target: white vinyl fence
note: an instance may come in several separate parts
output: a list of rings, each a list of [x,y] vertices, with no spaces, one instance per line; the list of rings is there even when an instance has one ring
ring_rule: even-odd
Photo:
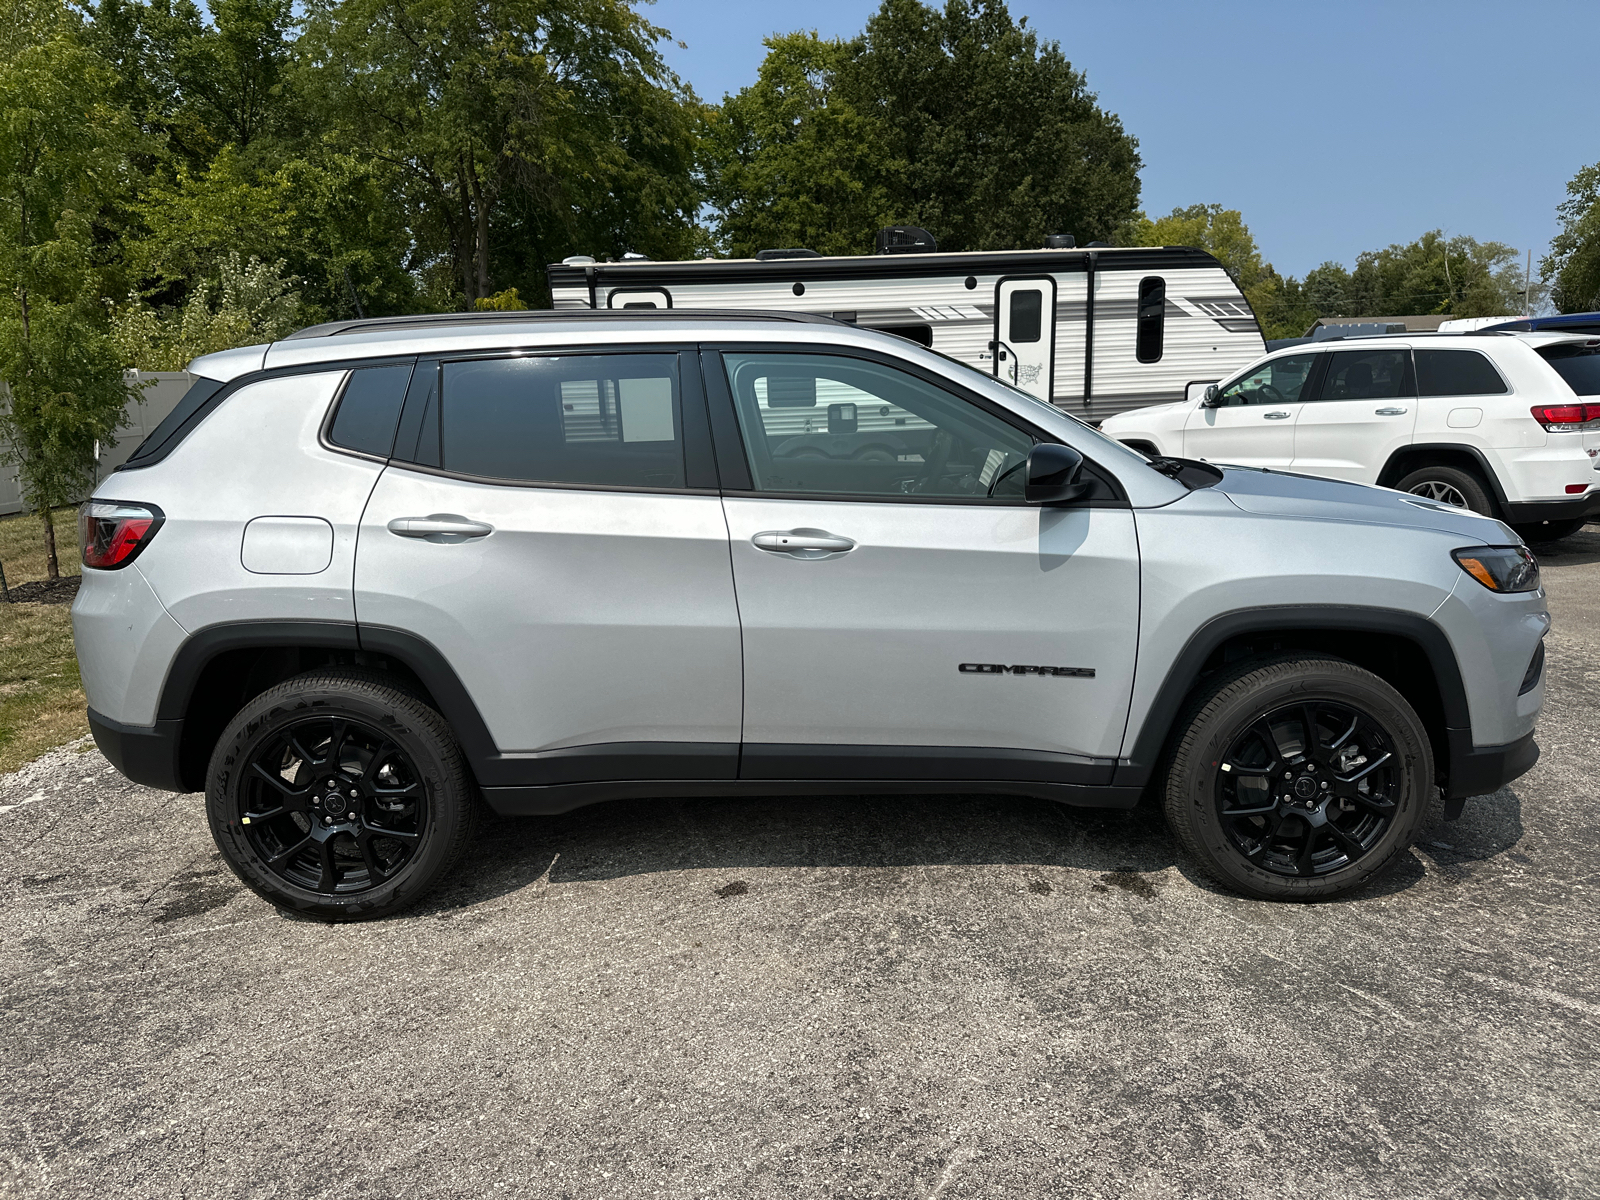
[[[113,442],[101,444],[97,470],[97,480],[102,480],[129,457],[146,436],[173,409],[192,383],[193,377],[185,372],[128,372],[143,386],[138,400],[128,404],[129,425],[118,432]],[[15,470],[10,467],[0,467],[0,515],[9,515],[25,511]],[[0,404],[8,399],[4,385],[0,383]]]

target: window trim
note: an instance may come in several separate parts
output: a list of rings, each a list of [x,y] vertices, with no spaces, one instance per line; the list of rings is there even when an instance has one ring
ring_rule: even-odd
[[[723,358],[724,354],[799,354],[854,359],[900,371],[927,384],[942,389],[1040,443],[1062,444],[1059,436],[1032,424],[1020,415],[938,373],[911,362],[865,348],[809,343],[774,343],[704,344],[701,348],[702,368],[722,485],[721,494],[736,498],[894,504],[943,504],[997,508],[1041,509],[1023,500],[1001,500],[984,497],[946,497],[903,494],[826,492],[784,492],[756,489]],[[1081,508],[1132,508],[1127,492],[1114,472],[1085,454],[1084,465],[1113,495],[1072,505]]]
[[[673,356],[677,362],[686,486],[674,487],[515,479],[480,475],[419,463],[392,453],[387,462],[392,467],[446,478],[494,486],[566,491],[585,491],[656,494],[718,495],[716,465],[696,347],[679,344],[625,344],[598,346],[591,343],[576,347],[516,347],[418,355],[412,378],[413,386],[424,367],[439,372],[440,411],[443,406],[442,367],[448,363],[517,358],[563,358],[649,354],[657,356]],[[425,397],[414,397],[410,386],[397,427],[397,437]]]
[[[331,433],[346,394],[355,374],[363,366],[350,366],[345,371],[345,378],[339,385],[318,430],[318,444],[332,452],[378,463],[387,463],[392,459],[394,444],[404,416],[405,404],[418,364],[418,357],[414,355],[406,359],[373,362],[365,365],[378,368],[408,365],[410,369],[396,416],[394,433],[390,436],[390,454],[378,455],[344,446],[332,441]]]

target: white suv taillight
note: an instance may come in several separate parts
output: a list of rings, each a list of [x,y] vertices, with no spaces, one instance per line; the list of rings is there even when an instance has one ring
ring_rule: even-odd
[[[1581,403],[1580,404],[1536,405],[1531,408],[1532,416],[1548,431],[1556,432],[1579,431],[1588,423],[1600,420],[1600,404]]]
[[[152,539],[164,520],[161,510],[154,505],[111,501],[91,500],[82,505],[79,512],[79,534],[83,566],[103,570],[118,569],[130,563]]]

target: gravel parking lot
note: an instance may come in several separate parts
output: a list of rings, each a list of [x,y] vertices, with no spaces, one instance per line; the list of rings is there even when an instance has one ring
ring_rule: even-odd
[[[283,918],[242,889],[213,851],[199,799],[130,786],[89,745],[62,749],[0,782],[0,1090],[0,1195],[27,1197],[961,1197],[1048,1196],[1591,1197],[1600,1192],[1600,978],[1595,750],[1600,682],[1600,530],[1542,553],[1555,619],[1540,765],[1506,790],[1471,801],[1461,822],[1436,827],[1383,883],[1345,902],[1276,906],[1215,891],[1179,859],[1157,813],[1087,814],[1032,800],[983,797],[623,802],[544,821],[491,823],[450,886],[403,919],[343,928]]]

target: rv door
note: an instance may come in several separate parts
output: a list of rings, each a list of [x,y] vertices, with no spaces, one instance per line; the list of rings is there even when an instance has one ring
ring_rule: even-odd
[[[1050,277],[1002,279],[997,285],[996,322],[996,346],[992,359],[997,376],[1048,402],[1052,397],[1053,371],[1055,344],[1055,280]]]

